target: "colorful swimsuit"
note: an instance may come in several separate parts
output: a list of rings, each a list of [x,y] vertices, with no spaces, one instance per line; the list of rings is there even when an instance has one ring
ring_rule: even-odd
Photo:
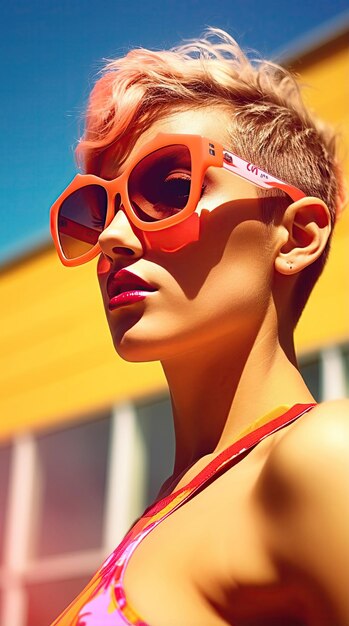
[[[181,506],[199,490],[236,464],[255,446],[262,440],[294,421],[312,408],[314,404],[298,404],[279,416],[245,435],[222,452],[213,460],[193,479],[185,486],[160,500],[145,511],[143,515],[134,525],[117,548],[106,560],[85,589],[81,593],[51,626],[149,626],[135,611],[127,602],[123,586],[123,580],[128,562],[132,554],[142,540],[163,520]]]

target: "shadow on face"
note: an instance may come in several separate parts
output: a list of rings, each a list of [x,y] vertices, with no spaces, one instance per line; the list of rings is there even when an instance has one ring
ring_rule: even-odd
[[[261,244],[267,228],[261,217],[260,201],[255,198],[229,201],[218,206],[212,211],[202,209],[200,215],[200,235],[198,240],[188,244],[179,250],[171,253],[148,250],[144,251],[144,258],[159,265],[169,272],[180,286],[188,299],[194,299],[197,295],[212,269],[218,266],[224,256],[238,262],[239,254],[242,249],[248,249],[252,260],[254,256],[254,245],[256,237]]]

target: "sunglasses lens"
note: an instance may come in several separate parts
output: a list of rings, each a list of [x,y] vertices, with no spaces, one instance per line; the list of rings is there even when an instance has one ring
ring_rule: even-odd
[[[155,151],[148,155],[137,164],[130,174],[128,184],[128,196],[133,209],[138,218],[144,222],[149,222],[163,220],[179,213],[187,206],[191,187],[191,155],[189,149],[183,145],[170,145]]]
[[[106,190],[99,185],[91,184],[80,188],[71,194],[63,201],[58,214],[58,232],[60,244],[65,257],[68,259],[76,259],[92,249],[97,242],[99,237],[105,226],[108,202]]]

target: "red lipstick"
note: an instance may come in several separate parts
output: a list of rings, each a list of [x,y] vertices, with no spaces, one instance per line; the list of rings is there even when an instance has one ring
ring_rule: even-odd
[[[114,310],[119,307],[139,302],[145,299],[149,293],[156,291],[156,288],[149,284],[145,280],[125,269],[123,269],[115,273],[110,275],[107,282],[107,293],[109,298],[109,302],[108,306],[110,311]]]

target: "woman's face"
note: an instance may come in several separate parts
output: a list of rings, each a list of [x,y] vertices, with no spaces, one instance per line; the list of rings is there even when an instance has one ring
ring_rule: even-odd
[[[205,178],[203,194],[197,208],[200,227],[199,237],[175,252],[167,252],[146,243],[142,232],[131,226],[124,212],[119,209],[114,219],[100,237],[100,244],[103,251],[98,264],[98,274],[106,313],[115,348],[122,357],[129,361],[167,360],[186,352],[227,341],[237,333],[241,336],[258,328],[270,302],[274,255],[273,248],[273,231],[263,223],[256,187],[220,168],[210,168]],[[138,150],[159,132],[199,134],[221,143],[225,147],[231,147],[227,129],[229,125],[229,114],[216,107],[177,112],[153,124],[138,140],[124,167]],[[120,283],[123,290],[130,290],[130,282],[120,273],[114,281],[115,274],[124,268],[136,276],[130,280],[132,288],[137,287],[137,278],[147,282],[153,290],[146,293],[145,298],[126,298],[114,308],[110,304],[110,297]],[[105,152],[100,175],[105,178],[114,178],[119,174],[113,165],[113,147]]]

